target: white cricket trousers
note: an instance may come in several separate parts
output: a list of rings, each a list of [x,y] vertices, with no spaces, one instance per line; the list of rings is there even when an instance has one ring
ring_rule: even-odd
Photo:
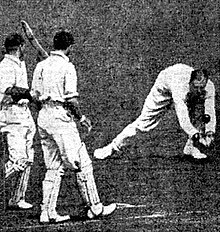
[[[143,109],[140,116],[132,123],[126,126],[121,133],[119,133],[113,141],[114,145],[119,149],[128,144],[130,139],[138,133],[138,131],[145,132],[147,132],[155,128],[159,123],[162,117],[166,112],[167,111],[166,108],[161,109],[157,111],[154,111],[148,108],[148,103],[146,98],[145,103]]]
[[[6,169],[10,169],[11,166],[16,162],[21,159],[27,159],[32,164],[34,160],[33,139],[35,135],[36,131],[35,124],[30,111],[27,105],[10,105],[12,106],[3,107],[1,114],[5,116],[2,118],[6,126],[5,126],[0,130],[7,133],[7,138],[9,157],[8,161],[5,165]],[[25,198],[25,194],[27,189],[30,171],[30,166],[23,171],[17,181],[16,185],[15,192],[12,197],[12,201],[17,202]]]
[[[136,135],[139,131],[143,132],[147,132],[156,127],[159,123],[161,119],[170,108],[170,107],[173,103],[172,96],[168,94],[164,96],[161,92],[161,85],[164,81],[165,75],[164,77],[164,72],[161,72],[158,76],[158,77],[153,86],[149,94],[145,100],[145,102],[140,115],[134,122],[125,127],[121,133],[113,140],[113,144],[119,149],[124,146],[128,143],[130,138]]]
[[[63,163],[67,163],[70,168],[73,163],[74,166],[75,161],[80,163],[79,154],[78,152],[82,144],[76,124],[73,119],[68,116],[66,110],[61,106],[52,106],[48,104],[43,106],[43,107],[39,113],[38,120],[39,133],[40,133],[42,149],[43,149],[45,165],[47,170],[58,170]]]
[[[62,175],[64,174],[64,165],[71,169],[71,164],[73,170],[75,162],[78,162],[81,170],[76,173],[78,187],[84,202],[95,212],[96,212],[100,202],[93,174],[92,162],[88,154],[84,143],[82,143],[79,134],[76,124],[67,114],[67,111],[61,106],[47,104],[44,105],[39,114],[38,121],[39,130],[46,168],[46,172],[43,184],[43,200],[41,208],[42,212],[47,212],[50,218],[51,217],[56,214],[56,205],[60,187]]]

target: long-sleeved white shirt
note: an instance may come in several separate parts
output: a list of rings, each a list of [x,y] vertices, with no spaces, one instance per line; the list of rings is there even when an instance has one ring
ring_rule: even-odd
[[[155,112],[160,110],[172,103],[174,103],[177,115],[180,125],[187,134],[191,136],[199,131],[194,127],[190,121],[190,119],[187,105],[186,104],[186,97],[189,90],[189,85],[191,73],[194,69],[187,65],[183,64],[177,64],[167,68],[160,73],[158,77],[147,98],[148,108]],[[211,131],[215,132],[216,121],[215,108],[215,88],[213,82],[209,79],[205,88],[206,92],[205,109],[205,113],[210,115],[211,119],[209,123],[206,126],[206,131]]]
[[[5,90],[10,87],[14,86],[26,88],[28,89],[27,74],[25,63],[24,61],[21,61],[16,57],[12,55],[6,54],[3,60],[1,61],[0,66],[0,103],[1,103],[4,96]]]
[[[77,78],[76,71],[74,65],[70,62],[68,57],[61,52],[57,51],[52,51],[50,56],[45,60],[38,63],[35,69],[33,77],[32,86],[32,90],[31,88],[32,95],[38,94],[40,99],[43,100],[50,98],[51,100],[56,101],[64,102],[66,98],[70,98],[78,96],[77,87]]]

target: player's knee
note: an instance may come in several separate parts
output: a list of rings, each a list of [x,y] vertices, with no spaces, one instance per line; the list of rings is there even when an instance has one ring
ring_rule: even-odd
[[[78,152],[79,156],[79,160],[81,161],[79,161],[81,169],[83,169],[85,167],[92,166],[92,162],[90,158],[87,150],[86,147],[85,143],[82,143],[82,144]]]
[[[12,175],[11,174],[15,171],[24,171],[32,165],[32,161],[31,163],[28,159],[21,158],[23,159],[13,160],[15,161],[10,160],[9,159],[5,165],[5,170],[6,176]]]
[[[46,171],[44,181],[49,181],[53,182],[55,180],[53,179],[60,178],[64,175],[64,173],[63,169],[61,166],[60,168],[55,170],[49,169]]]
[[[83,183],[81,182],[88,181],[92,176],[93,178],[93,168],[92,163],[87,166],[86,167],[82,167],[80,171],[76,173],[77,181],[79,183]]]
[[[131,124],[127,126],[127,133],[131,136],[135,136],[137,132],[139,123],[140,123],[140,119],[139,121],[138,119],[132,123]]]
[[[89,165],[82,167],[80,172],[77,173],[81,174],[79,173],[86,174],[92,174],[93,176],[93,166],[91,162]]]
[[[62,157],[63,164],[65,167],[66,168],[71,170],[80,171],[85,167],[91,166],[92,162],[90,158],[86,148],[85,143],[81,143],[80,147],[76,150],[77,149],[73,149],[69,150],[68,155],[64,157]]]

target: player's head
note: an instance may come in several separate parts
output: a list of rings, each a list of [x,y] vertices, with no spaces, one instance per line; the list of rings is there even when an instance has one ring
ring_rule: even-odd
[[[190,82],[191,87],[200,92],[203,88],[204,89],[207,83],[208,79],[208,73],[206,69],[197,69],[193,71],[192,71],[191,75]]]
[[[16,53],[19,49],[19,51],[22,55],[23,51],[23,50],[25,42],[24,38],[20,34],[16,33],[11,33],[13,34],[9,34],[6,38],[4,43],[5,49],[7,54],[11,54]]]
[[[73,35],[69,32],[63,30],[58,32],[57,32],[54,37],[53,42],[53,46],[55,50],[67,50],[73,43],[74,45],[74,40]]]

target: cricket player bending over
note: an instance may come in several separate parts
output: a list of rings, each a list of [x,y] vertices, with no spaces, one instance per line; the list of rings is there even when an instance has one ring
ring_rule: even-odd
[[[135,136],[139,131],[143,132],[147,132],[156,127],[163,116],[169,108],[170,104],[174,104],[179,123],[182,128],[188,136],[188,140],[184,148],[184,154],[193,156],[196,159],[202,159],[208,156],[202,152],[206,149],[210,147],[214,139],[216,122],[215,107],[215,90],[213,82],[208,77],[207,70],[195,70],[187,65],[181,64],[177,64],[172,66],[171,66],[160,72],[156,81],[145,101],[141,114],[134,122],[130,124],[108,145],[102,148],[95,150],[94,156],[99,159],[103,159],[111,155],[115,151],[119,150],[128,143],[130,137]],[[200,118],[204,124],[204,126],[198,126],[193,125],[191,118],[195,112],[196,108],[198,104],[203,104],[204,109]]]
[[[5,57],[0,64],[0,122],[1,132],[7,133],[7,141],[8,145],[9,159],[5,165],[5,178],[8,178],[12,173],[17,172],[17,183],[12,197],[10,198],[8,206],[11,208],[26,209],[32,208],[32,204],[25,202],[25,195],[27,188],[30,172],[31,165],[34,159],[33,140],[36,130],[35,125],[28,106],[28,102],[32,102],[32,99],[28,89],[27,74],[25,62],[20,60],[23,56],[25,44],[23,37],[20,34],[14,33],[7,36],[4,44],[6,51]]]
[[[111,204],[105,207],[101,202],[97,190],[93,174],[93,166],[86,149],[85,144],[81,141],[77,127],[74,119],[78,119],[82,126],[87,126],[89,130],[92,127],[90,121],[81,113],[78,102],[77,81],[77,77],[74,65],[69,60],[68,56],[71,46],[74,42],[73,35],[65,31],[60,31],[55,34],[53,42],[55,51],[51,51],[50,56],[45,60],[38,63],[34,73],[32,85],[32,91],[33,95],[39,98],[43,105],[37,121],[39,130],[46,168],[46,172],[43,184],[43,196],[42,209],[40,217],[40,223],[47,223],[53,221],[58,222],[62,222],[70,219],[69,215],[60,216],[56,211],[57,200],[62,176],[67,168],[73,170],[73,173],[76,174],[77,185],[81,194],[82,198],[88,207],[87,214],[88,218],[93,218],[97,216],[105,216],[111,214],[116,208],[116,204]]]

